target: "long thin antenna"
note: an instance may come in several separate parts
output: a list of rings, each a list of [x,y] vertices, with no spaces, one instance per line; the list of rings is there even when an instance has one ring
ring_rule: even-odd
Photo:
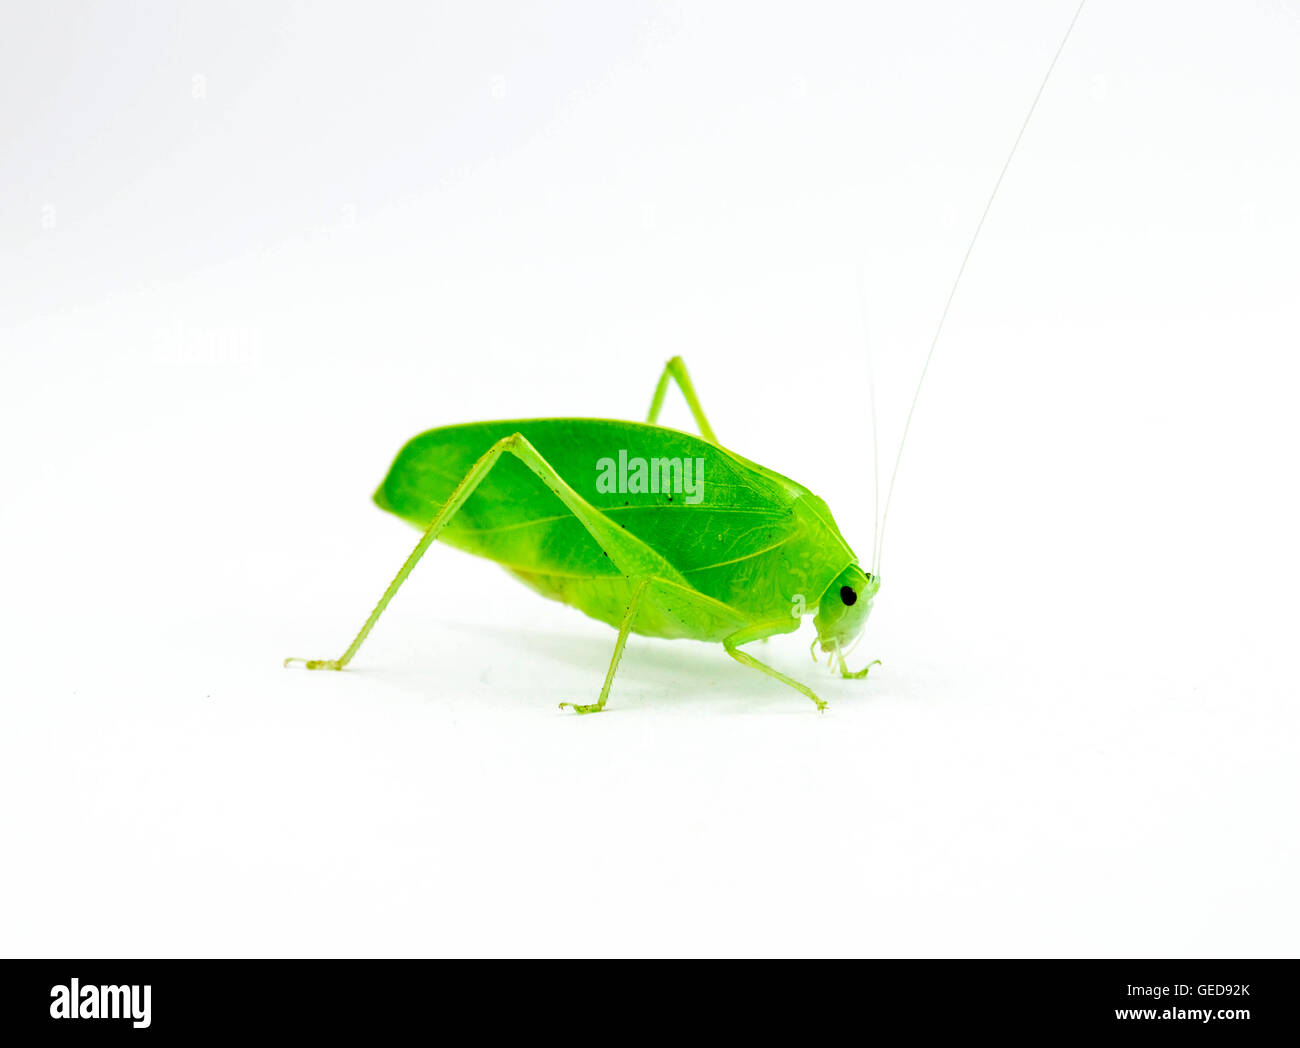
[[[1006,174],[1058,61],[1086,4],[1086,0],[1081,0],[1047,69],[998,176],[962,260],[938,321],[905,422],[893,471],[889,483],[879,531],[879,541],[876,546],[873,572],[878,577],[889,510],[903,452],[910,426],[928,370],[952,303],[970,257]]]
[[[869,408],[871,423],[873,478],[873,536],[872,557],[868,564],[875,565],[880,533],[879,460],[878,436],[873,355],[870,340],[870,332],[866,291],[866,276],[865,268],[858,273],[858,293],[863,325],[863,336],[867,351],[868,386]]]

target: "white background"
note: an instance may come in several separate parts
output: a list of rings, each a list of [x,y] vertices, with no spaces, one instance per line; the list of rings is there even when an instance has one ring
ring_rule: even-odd
[[[755,651],[821,690],[828,713],[707,646],[632,638],[605,715],[576,718],[556,705],[596,697],[614,632],[519,586],[492,564],[435,548],[346,674],[285,671],[282,657],[338,655],[418,536],[368,501],[399,445],[422,428],[473,419],[543,415],[642,417],[663,361],[682,353],[722,442],[818,491],[865,559],[873,520],[867,349],[878,372],[882,458],[890,458],[933,325],[988,191],[1074,7],[1058,1],[965,4],[6,4],[0,28],[0,694],[0,950],[13,955],[840,954],[897,955],[1294,955],[1297,949],[1296,402],[1300,217],[1300,3],[1094,3],[1084,12],[993,209],[935,359],[900,474],[876,610],[857,657],[885,660],[866,682],[827,681],[807,656],[808,630]],[[664,421],[690,424],[675,392]]]

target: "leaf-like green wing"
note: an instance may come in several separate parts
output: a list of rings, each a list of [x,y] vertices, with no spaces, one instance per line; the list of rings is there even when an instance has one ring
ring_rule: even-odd
[[[477,460],[500,438],[519,431],[578,494],[663,556],[699,592],[754,613],[787,606],[794,592],[805,592],[810,600],[853,558],[822,501],[794,482],[693,435],[647,424],[595,419],[535,419],[477,423],[433,429],[414,438],[401,450],[374,498],[380,506],[423,528]],[[522,463],[507,455],[495,465],[440,537],[447,543],[523,572],[595,579],[619,573],[586,530]],[[660,490],[637,490],[638,462],[657,465],[649,472]]]

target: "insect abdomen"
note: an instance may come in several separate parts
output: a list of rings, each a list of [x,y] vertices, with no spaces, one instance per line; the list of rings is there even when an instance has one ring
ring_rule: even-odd
[[[643,594],[632,631],[643,636],[718,642],[752,622],[747,616],[712,599],[673,584],[655,584]],[[543,596],[571,606],[598,620],[616,628],[620,627],[637,585],[637,581],[620,576],[607,578],[587,579],[507,568],[508,572]]]

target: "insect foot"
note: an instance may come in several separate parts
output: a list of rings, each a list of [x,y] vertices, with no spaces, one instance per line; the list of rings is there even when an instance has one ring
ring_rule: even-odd
[[[587,705],[563,702],[559,704],[559,709],[569,708],[573,709],[575,713],[580,714],[597,713],[603,710],[603,703],[585,704]]]
[[[321,669],[338,670],[342,669],[339,659],[333,659],[311,660],[295,657],[285,658],[283,665],[286,668],[295,663],[301,663],[307,670],[317,670]]]
[[[847,666],[842,660],[840,665],[841,675],[842,679],[863,679],[867,677],[872,666],[882,665],[881,660],[874,660],[858,671],[852,671],[848,670]]]

